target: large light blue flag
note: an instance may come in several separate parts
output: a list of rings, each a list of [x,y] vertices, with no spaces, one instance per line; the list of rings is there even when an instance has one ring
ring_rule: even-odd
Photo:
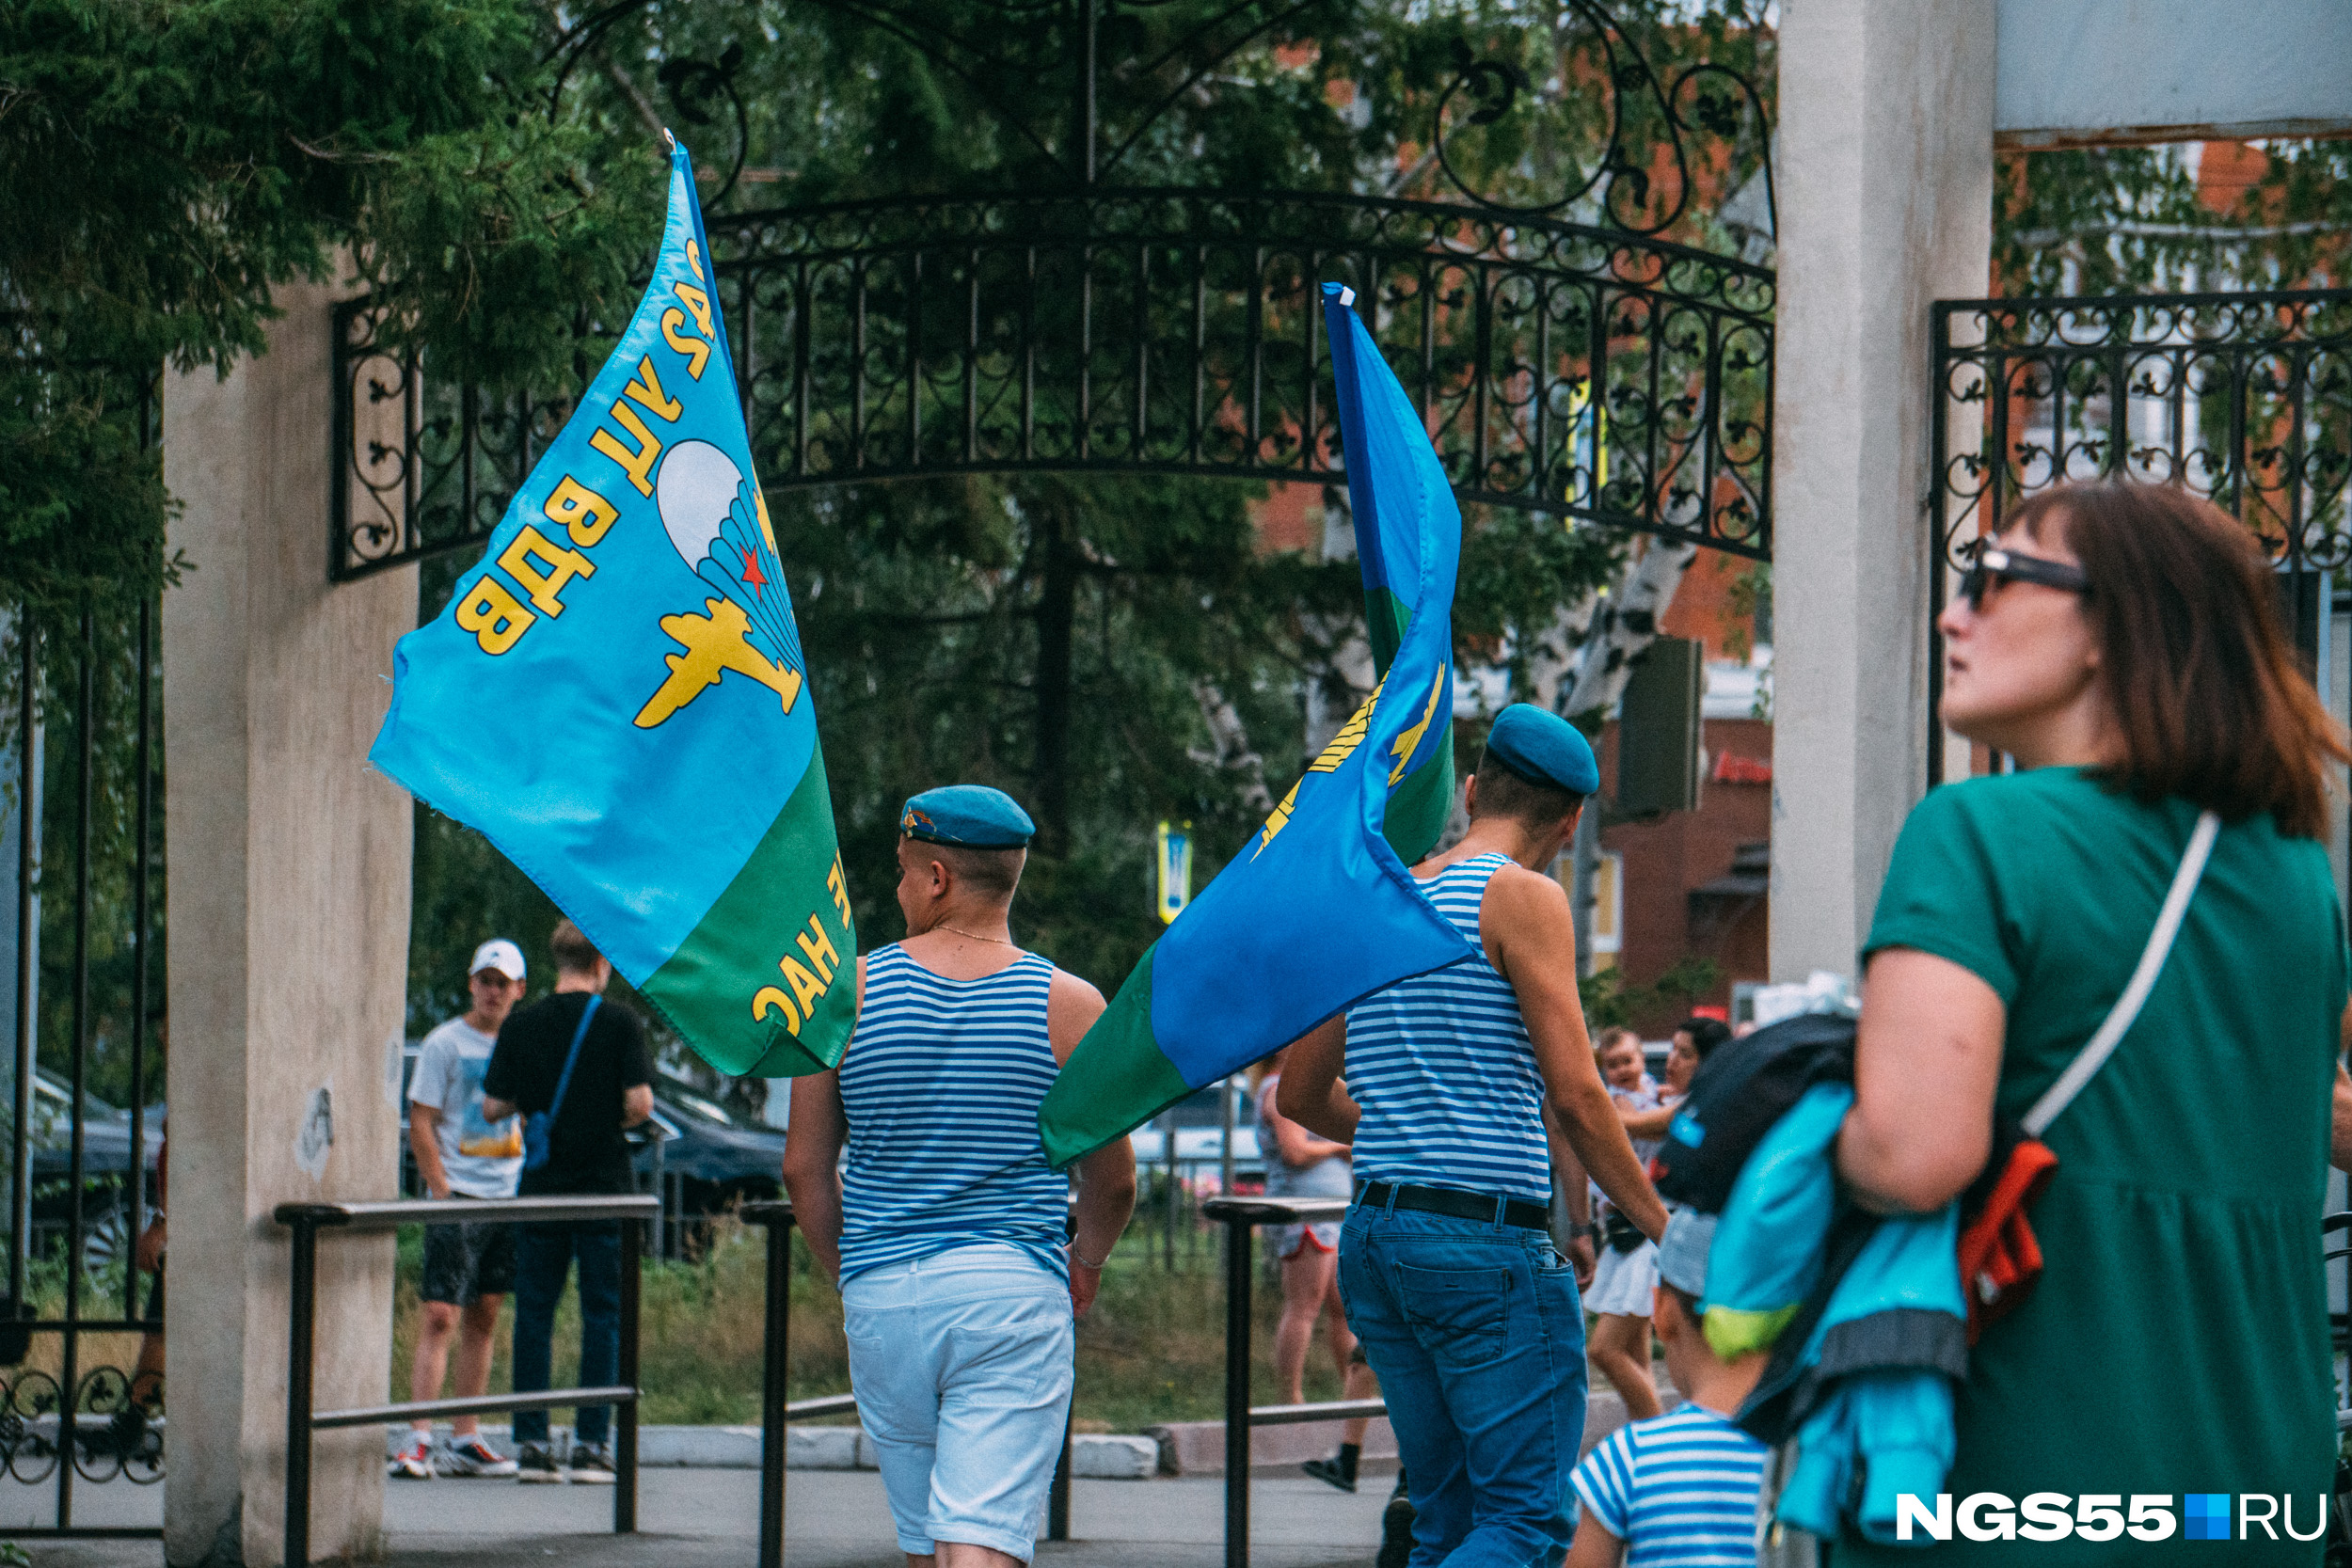
[[[1333,362],[1345,467],[1380,685],[1247,845],[1144,957],[1102,1018],[1082,1040],[1044,1101],[1039,1120],[1048,1156],[1060,1165],[1141,1123],[1169,1103],[1289,1043],[1353,1003],[1401,979],[1460,960],[1471,945],[1432,904],[1407,868],[1433,848],[1453,800],[1451,613],[1460,546],[1460,515],[1424,426],[1339,284],[1325,284],[1325,317]]]
[[[686,149],[672,155],[666,227],[651,281],[618,345],[516,495],[480,562],[458,583],[445,612],[398,644],[393,703],[370,757],[423,801],[482,831],[542,888],[694,1049],[725,1073],[815,1071],[836,1061],[854,1021],[854,937],[802,648],[750,446]]]

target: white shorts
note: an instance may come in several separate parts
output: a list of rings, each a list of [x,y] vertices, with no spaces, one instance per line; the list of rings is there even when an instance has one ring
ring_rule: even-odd
[[[1598,1246],[1596,1272],[1590,1289],[1583,1294],[1582,1305],[1586,1311],[1602,1316],[1620,1315],[1648,1317],[1653,1310],[1654,1293],[1660,1278],[1655,1243],[1645,1240],[1633,1252],[1620,1253],[1603,1242]]]
[[[851,1379],[862,1422],[872,1439],[901,1551],[930,1556],[941,1540],[986,1546],[1026,1561],[1031,1559],[1064,1435],[1073,1381],[1074,1325],[1069,1287],[1030,1255],[1006,1243],[983,1243],[860,1273],[842,1288]]]

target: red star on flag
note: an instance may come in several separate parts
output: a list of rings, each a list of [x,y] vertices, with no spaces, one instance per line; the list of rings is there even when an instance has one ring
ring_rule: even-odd
[[[755,552],[747,548],[744,552],[743,580],[756,590],[764,590],[768,580],[760,571]]]

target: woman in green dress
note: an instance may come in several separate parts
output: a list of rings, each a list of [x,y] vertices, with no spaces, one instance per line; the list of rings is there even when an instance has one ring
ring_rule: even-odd
[[[2185,1532],[2188,1494],[2229,1494],[2232,1564],[2315,1563],[2337,1439],[2320,1230],[2347,982],[2345,929],[2325,847],[2328,774],[2347,750],[2279,628],[2273,584],[2244,527],[2178,489],[2107,483],[2049,492],[2016,511],[1939,624],[1947,641],[1943,715],[1953,730],[2015,761],[2018,771],[1934,788],[1912,815],[1895,850],[1867,943],[1854,1105],[1838,1141],[1838,1170],[1863,1204],[1883,1211],[1931,1211],[1963,1193],[1987,1160],[1995,1114],[2018,1117],[2056,1079],[2101,1023],[2137,962],[2201,809],[2225,822],[2156,988],[2115,1053],[2043,1136],[2060,1164],[2031,1214],[2046,1266],[2022,1307],[1984,1327],[1957,1402],[1952,1497],[2042,1495],[2034,1540],[2017,1512],[1980,1508],[1972,1522],[1997,1538],[1921,1548],[1837,1544],[1834,1562],[2146,1563],[2200,1552]],[[2241,1494],[2287,1499],[2283,1519],[2238,1531]]]

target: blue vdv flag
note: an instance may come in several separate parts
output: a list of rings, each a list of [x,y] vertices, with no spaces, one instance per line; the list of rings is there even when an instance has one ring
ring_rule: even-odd
[[[1274,1052],[1366,995],[1466,957],[1473,946],[1433,905],[1408,868],[1432,849],[1453,801],[1451,611],[1460,551],[1460,515],[1425,428],[1339,284],[1324,284],[1324,309],[1334,370],[1343,452],[1379,685],[1251,839],[1145,956],[1068,1063],[1044,1101],[1039,1120],[1048,1156],[1061,1165],[1139,1124],[1174,1101]]]
[[[799,634],[750,445],[687,150],[673,147],[666,224],[651,281],[617,346],[514,499],[480,562],[459,580],[445,612],[398,644],[392,704],[370,760],[430,805],[481,831],[538,885],[696,1051],[727,1074],[816,1071],[836,1061],[854,1021],[854,934]]]

